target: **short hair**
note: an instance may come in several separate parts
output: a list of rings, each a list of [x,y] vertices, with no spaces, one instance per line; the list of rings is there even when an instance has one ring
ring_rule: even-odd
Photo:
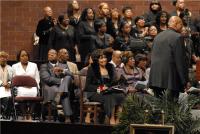
[[[17,57],[16,58],[19,63],[20,59],[20,56],[23,50],[24,51],[27,53],[28,59],[29,60],[30,59],[30,55],[29,54],[26,50],[23,49],[21,50],[17,53]]]
[[[9,57],[9,54],[8,53],[4,51],[0,51],[0,56],[3,56],[7,58]]]
[[[68,15],[66,14],[60,14],[58,17],[58,22],[61,23],[62,23],[66,15],[68,18]]]
[[[133,57],[134,59],[134,53],[133,55],[132,51],[124,51],[122,55],[122,62],[125,64],[128,62],[129,58]]]
[[[145,20],[144,19],[144,17],[142,16],[138,16],[136,17],[134,23],[135,21],[135,24],[141,19]]]
[[[99,30],[99,28],[102,28],[100,27],[107,24],[101,19],[96,19],[98,20],[95,20],[94,24],[94,28],[97,33]]]
[[[96,49],[98,50],[94,50],[91,55],[91,57],[93,61],[93,63],[98,63],[98,59],[102,56],[105,55],[105,51],[101,49]]]
[[[95,18],[95,11],[91,8],[85,8],[82,12],[80,19],[80,20],[85,21],[86,21],[86,17],[87,15],[88,9],[91,9],[93,11],[94,15],[94,20]]]
[[[123,7],[122,11],[123,15],[127,10],[132,10],[132,7],[128,6],[124,6],[126,7]]]
[[[147,56],[144,54],[139,53],[139,55],[138,53],[135,57],[135,61],[136,67],[138,65],[140,61],[144,61],[147,60]]]

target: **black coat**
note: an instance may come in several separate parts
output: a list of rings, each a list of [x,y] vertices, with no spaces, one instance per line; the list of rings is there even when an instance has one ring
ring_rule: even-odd
[[[69,25],[67,30],[62,28],[58,25],[56,25],[50,33],[49,41],[48,43],[50,48],[52,48],[56,50],[58,50],[62,48],[66,48],[68,50],[69,54],[71,60],[74,61],[75,59],[75,32],[73,27]]]
[[[99,65],[98,65],[94,63],[88,68],[87,75],[85,89],[86,92],[92,92],[96,93],[97,91],[98,86],[99,86],[103,84],[107,85],[108,87],[112,85],[108,85],[112,83],[116,80],[116,74],[115,69],[113,65],[109,63],[107,63],[106,68],[108,71],[109,76],[111,81],[109,82],[111,83],[103,83],[102,81],[102,77],[101,77]]]
[[[48,44],[48,41],[51,29],[52,28],[54,27],[54,24],[52,19],[48,19],[45,18],[41,19],[38,23],[36,31],[36,34],[39,38],[39,44],[46,45]]]
[[[117,29],[115,28],[113,22],[112,23],[112,19],[109,18],[107,22],[107,32],[106,33],[110,34],[113,38],[117,38],[115,37],[117,36],[119,32],[120,22],[121,21],[119,18],[118,23],[118,28]]]
[[[124,37],[120,35],[118,36],[117,36],[114,42],[113,47],[114,50],[127,51],[131,50],[130,47],[131,44],[133,40],[133,37],[131,36],[129,36],[129,38],[128,42],[126,42]]]
[[[87,21],[81,21],[79,24],[78,28],[79,32],[78,35],[79,39],[78,37],[79,42],[80,42],[78,46],[79,52],[81,56],[81,60],[84,61],[87,54],[92,52],[93,51],[95,38],[96,33],[94,27],[91,27]]]
[[[151,62],[151,68],[149,82],[149,86],[152,88],[156,88],[154,87],[179,91],[183,90],[183,89],[186,84],[188,80],[188,70],[186,58],[185,47],[183,41],[183,39],[180,34],[174,31],[174,30],[169,29],[167,30],[162,32],[155,37],[153,44]]]

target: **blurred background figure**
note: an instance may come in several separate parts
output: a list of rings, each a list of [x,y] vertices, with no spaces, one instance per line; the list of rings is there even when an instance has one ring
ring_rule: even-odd
[[[155,24],[156,17],[159,12],[162,11],[162,7],[159,1],[157,0],[152,0],[149,6],[149,12],[144,15],[145,19],[145,23],[147,23],[144,25],[148,26],[154,24]]]
[[[75,55],[76,55],[75,42],[75,31],[73,26],[69,25],[69,19],[67,15],[65,14],[61,14],[63,15],[59,15],[58,19],[58,23],[57,24],[52,30],[50,33],[48,45],[49,45],[49,48],[55,49],[57,51],[61,49],[62,48],[66,48],[68,50],[69,54],[69,58],[71,61],[75,61],[76,60]]]
[[[47,59],[48,47],[48,43],[50,32],[56,23],[56,20],[52,17],[53,13],[52,9],[51,8],[51,7],[46,6],[43,10],[44,14],[44,18],[39,21],[37,26],[36,33],[36,34],[39,38],[39,53],[38,60],[42,61],[46,61]]]

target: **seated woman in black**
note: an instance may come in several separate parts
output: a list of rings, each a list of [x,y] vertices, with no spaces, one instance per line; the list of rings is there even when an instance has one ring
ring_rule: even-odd
[[[114,50],[126,51],[130,50],[131,39],[132,41],[133,39],[134,38],[130,36],[131,26],[127,21],[122,21],[120,25],[119,31],[119,35],[116,37],[113,47]]]
[[[109,88],[113,82],[117,80],[116,73],[114,67],[113,68],[112,64],[108,63],[104,53],[103,51],[98,49],[99,50],[95,50],[92,54],[92,58],[93,62],[91,65],[88,69],[86,81],[86,86],[85,91],[87,92],[94,93],[89,95],[88,98],[89,100],[94,101],[101,102],[103,105],[105,113],[107,118],[109,118],[110,124],[116,124],[119,122],[119,118],[115,119],[115,107],[118,106],[116,110],[117,112],[121,112],[122,110],[121,104],[125,98],[125,94],[123,93],[115,93],[115,92],[104,94],[99,91],[100,90],[105,90]]]

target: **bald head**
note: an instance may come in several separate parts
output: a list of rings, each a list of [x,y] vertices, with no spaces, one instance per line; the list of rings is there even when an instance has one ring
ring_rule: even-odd
[[[112,60],[116,65],[120,65],[121,63],[121,58],[122,52],[118,50],[114,51],[113,52],[112,56]]]
[[[169,20],[168,25],[169,28],[171,28],[180,33],[182,29],[183,25],[183,23],[180,17],[176,16],[172,16]]]
[[[69,55],[67,49],[63,48],[59,50],[58,53],[58,60],[61,62],[65,62],[69,60]]]
[[[47,6],[48,7],[44,7],[43,12],[44,10],[44,15],[47,17],[51,17],[53,13],[51,7]]]

